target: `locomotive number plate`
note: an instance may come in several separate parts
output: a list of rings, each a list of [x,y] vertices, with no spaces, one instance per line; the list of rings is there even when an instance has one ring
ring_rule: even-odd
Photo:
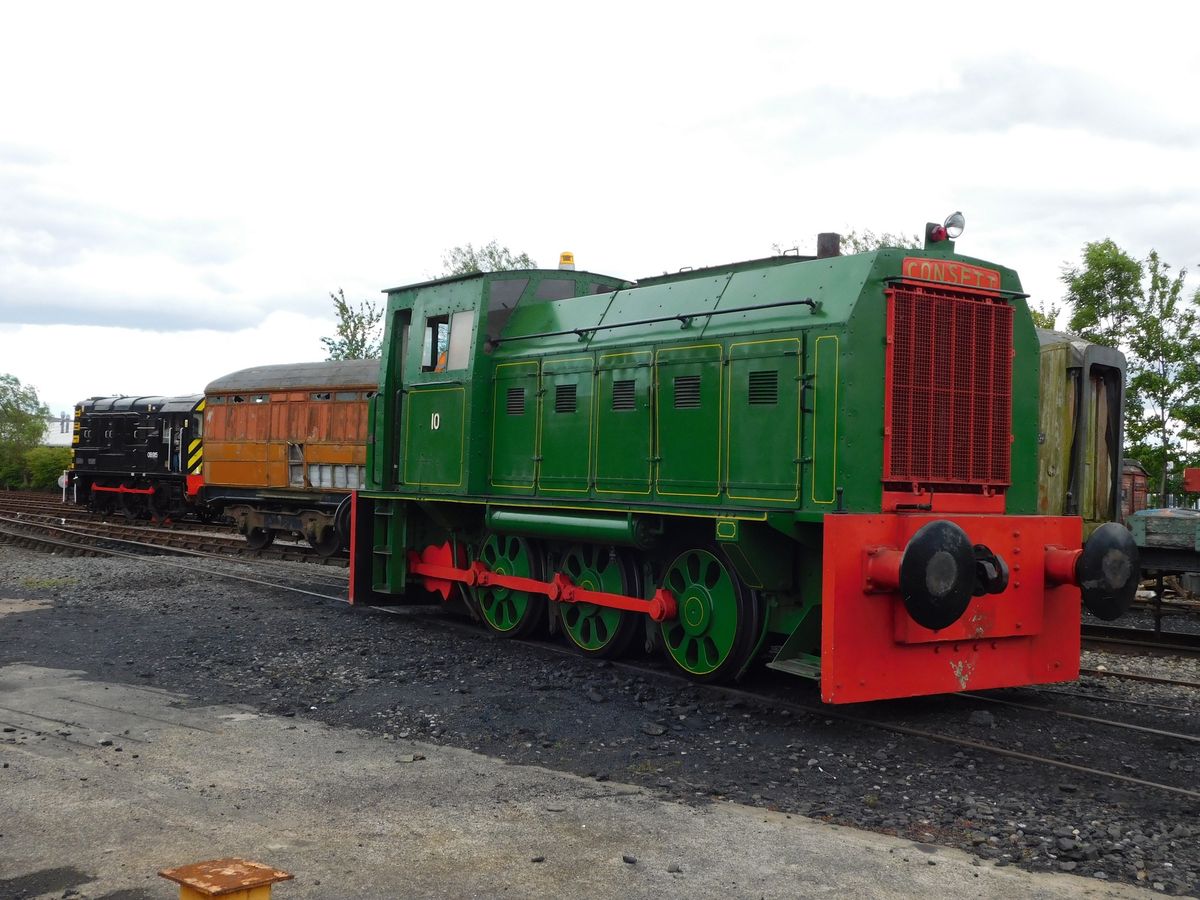
[[[942,282],[958,286],[987,290],[1000,290],[1000,272],[996,270],[950,260],[927,258],[905,257],[902,264],[902,275],[907,278]]]

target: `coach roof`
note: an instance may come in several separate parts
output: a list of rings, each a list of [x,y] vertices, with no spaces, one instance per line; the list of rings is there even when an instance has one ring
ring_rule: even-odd
[[[237,371],[221,377],[209,383],[205,390],[205,394],[239,392],[325,388],[374,388],[378,385],[379,360],[349,360],[258,366]]]

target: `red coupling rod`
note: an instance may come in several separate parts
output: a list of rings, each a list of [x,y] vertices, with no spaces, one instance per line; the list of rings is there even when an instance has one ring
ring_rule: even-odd
[[[112,487],[97,485],[92,485],[92,491],[133,494],[148,495],[156,494],[156,489],[152,487],[142,489],[123,486]]]
[[[427,590],[440,590],[439,581],[447,586],[442,592],[444,597],[448,596],[448,582],[458,583],[473,587],[495,587],[544,595],[553,602],[574,603],[586,603],[648,615],[657,623],[677,617],[677,602],[669,591],[659,588],[650,600],[614,593],[590,590],[577,586],[564,573],[557,573],[548,581],[493,572],[483,562],[476,560],[464,569],[450,564],[449,546],[428,548],[421,554],[411,550],[408,555],[408,567],[410,574],[424,577]]]

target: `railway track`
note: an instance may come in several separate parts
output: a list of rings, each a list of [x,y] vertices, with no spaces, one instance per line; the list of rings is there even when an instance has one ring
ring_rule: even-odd
[[[713,699],[736,700],[770,713],[783,711],[824,720],[834,720],[1048,768],[1199,800],[1200,790],[1076,762],[994,741],[981,740],[896,720],[895,715],[871,715],[846,708],[797,701],[766,691],[719,685],[698,684],[662,666],[647,662],[612,660],[613,668],[660,683],[665,681]],[[71,538],[90,537],[59,526],[59,536],[43,535],[40,543],[60,549],[131,558],[143,557],[149,552],[173,551],[192,560],[159,559],[160,564],[265,586],[321,600],[346,603],[344,579],[332,580],[333,573],[317,586],[306,573],[302,583],[261,572],[262,560],[255,561],[252,572],[231,570],[229,564],[251,564],[217,553],[176,548],[112,537],[103,540],[124,545],[124,549],[104,545],[102,541],[79,541]],[[990,695],[970,694],[963,699],[1001,705],[1017,710],[1051,715],[1090,726],[1112,727],[1184,744],[1200,744],[1200,735],[1014,701]],[[371,606],[372,610],[395,616],[420,615],[438,627],[479,634],[478,625],[446,616],[431,616],[427,607]],[[514,642],[539,652],[572,658],[586,665],[573,648],[530,639]],[[1129,677],[1161,684],[1182,684],[1199,688],[1200,684],[1100,670],[1084,670],[1087,675]],[[904,704],[872,704],[873,709],[884,705],[883,713],[898,713]],[[0,537],[11,529],[9,517],[0,517]],[[1073,692],[1063,692],[1078,698],[1114,702],[1114,698],[1085,697]],[[1132,705],[1171,710],[1168,706],[1133,701]],[[201,560],[221,562],[221,567],[194,565]]]
[[[15,515],[0,515],[0,539],[31,545],[44,544],[68,552],[102,551],[111,546],[149,550],[190,555],[276,560],[314,564],[335,568],[348,568],[349,560],[344,556],[322,557],[306,545],[279,542],[260,550],[249,549],[242,538],[234,535],[107,522],[73,521],[68,525],[65,519],[43,513],[19,513]]]
[[[1166,632],[1147,629],[1104,625],[1084,624],[1082,628],[1082,638],[1085,647],[1116,652],[1146,652],[1162,655],[1200,657],[1200,634],[1185,632]]]

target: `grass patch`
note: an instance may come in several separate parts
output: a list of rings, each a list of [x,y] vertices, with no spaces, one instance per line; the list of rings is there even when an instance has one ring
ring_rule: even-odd
[[[72,586],[78,583],[78,579],[70,576],[62,576],[60,577],[26,577],[22,578],[20,583],[24,587],[32,589],[51,589]]]

